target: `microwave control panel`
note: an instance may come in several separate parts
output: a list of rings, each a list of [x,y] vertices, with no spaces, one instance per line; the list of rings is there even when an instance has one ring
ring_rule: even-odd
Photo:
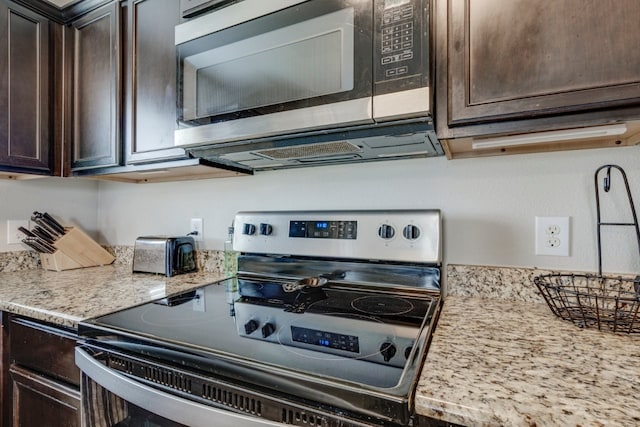
[[[374,68],[375,82],[379,84],[390,81],[414,77],[428,76],[428,45],[428,11],[427,2],[420,0],[376,0],[375,12],[374,61]],[[398,90],[395,86],[390,91]]]

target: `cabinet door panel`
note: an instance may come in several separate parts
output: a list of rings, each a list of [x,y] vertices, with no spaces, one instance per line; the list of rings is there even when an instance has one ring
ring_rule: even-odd
[[[640,3],[635,0],[513,0],[508,2],[497,0],[449,1],[448,35],[449,79],[449,125],[477,123],[507,119],[529,118],[536,115],[564,113],[640,104],[640,32],[635,30],[640,14]]]
[[[128,5],[127,44],[127,164],[163,158],[185,157],[184,149],[174,147],[174,133],[176,122],[176,55],[174,39],[174,27],[179,23],[180,11],[179,1],[171,0],[133,0]]]
[[[75,385],[79,387],[80,381],[80,371],[75,364],[74,353],[76,342],[75,337],[55,330],[31,321],[19,318],[14,318],[11,323],[11,355],[14,363],[33,371],[43,373],[50,377]]]
[[[17,367],[11,367],[11,374],[13,389],[13,427],[71,427],[80,426],[80,409],[81,405],[80,392],[76,390],[24,369]]]
[[[12,3],[0,2],[0,32],[0,45],[7,50],[0,63],[0,164],[20,168],[28,168],[45,171],[49,171],[49,114],[50,102],[48,78],[49,74],[48,56],[49,50],[49,25],[46,19]]]
[[[72,24],[73,97],[71,109],[72,135],[72,170],[118,165],[120,161],[119,116],[120,85],[119,80],[120,71],[119,60],[119,8],[116,1],[91,13]]]

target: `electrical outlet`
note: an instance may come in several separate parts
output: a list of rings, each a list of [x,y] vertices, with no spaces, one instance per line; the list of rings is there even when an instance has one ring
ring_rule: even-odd
[[[29,220],[7,220],[7,244],[20,244],[22,239],[27,237],[17,228],[22,227],[29,229]]]
[[[190,223],[190,235],[192,235],[194,239],[194,240],[199,242],[203,241],[203,219],[201,218],[191,218]]]
[[[535,217],[535,255],[565,256],[569,256],[570,228],[570,224],[569,217]]]

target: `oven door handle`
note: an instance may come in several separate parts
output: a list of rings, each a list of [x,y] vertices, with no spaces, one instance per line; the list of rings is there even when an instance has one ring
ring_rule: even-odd
[[[248,427],[269,426],[282,426],[282,424],[258,418],[254,418],[205,405],[163,392],[133,380],[107,367],[95,359],[86,351],[80,347],[76,347],[75,354],[75,362],[82,372],[102,387],[125,400],[145,410],[178,423],[194,427],[209,427],[213,425],[220,427],[236,427],[240,425]]]

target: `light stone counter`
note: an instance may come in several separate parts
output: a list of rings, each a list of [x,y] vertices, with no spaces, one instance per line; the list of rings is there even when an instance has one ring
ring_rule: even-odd
[[[110,265],[110,266],[87,268],[57,272],[47,271],[40,269],[0,273],[0,310],[6,311],[63,326],[76,328],[79,321],[98,316],[188,290],[224,279],[220,273],[200,272],[175,276],[170,278],[159,275],[138,273],[132,274],[130,265]]]
[[[469,296],[449,295],[445,301],[418,385],[415,402],[417,413],[445,421],[468,426],[632,426],[640,424],[640,337],[578,328],[571,323],[556,318],[545,304]]]

